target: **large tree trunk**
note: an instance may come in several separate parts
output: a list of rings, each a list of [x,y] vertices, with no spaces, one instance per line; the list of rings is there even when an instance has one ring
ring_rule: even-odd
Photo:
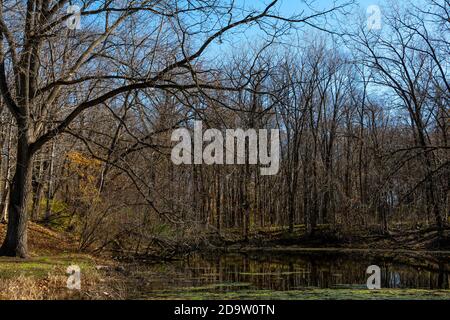
[[[27,238],[27,222],[26,201],[28,181],[28,177],[30,172],[30,164],[31,156],[28,143],[27,135],[22,131],[18,139],[17,152],[17,158],[14,176],[10,186],[8,213],[8,224],[6,237],[0,249],[0,255],[5,256],[15,256],[25,258],[28,256]]]

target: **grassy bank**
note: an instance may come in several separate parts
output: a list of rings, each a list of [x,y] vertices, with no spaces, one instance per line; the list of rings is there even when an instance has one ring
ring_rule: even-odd
[[[116,275],[107,271],[115,268],[114,262],[94,257],[87,254],[78,253],[72,240],[66,236],[31,222],[29,228],[30,258],[25,259],[6,257],[0,257],[0,299],[98,299],[121,298],[123,294]],[[80,266],[81,276],[81,290],[71,290],[67,288],[67,268],[72,265]],[[4,237],[6,226],[0,224],[0,239]]]

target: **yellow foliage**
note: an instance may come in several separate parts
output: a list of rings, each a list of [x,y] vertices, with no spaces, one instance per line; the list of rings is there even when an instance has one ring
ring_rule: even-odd
[[[102,162],[98,160],[75,151],[67,152],[67,157],[69,160],[68,167],[70,171],[77,174],[80,178],[78,187],[80,191],[84,197],[92,198],[93,195],[95,199],[97,188],[96,183],[98,179],[101,169]]]
[[[82,153],[74,151],[70,151],[67,155],[71,163],[71,164],[89,168],[97,169],[101,167],[101,161],[98,160],[84,155]]]

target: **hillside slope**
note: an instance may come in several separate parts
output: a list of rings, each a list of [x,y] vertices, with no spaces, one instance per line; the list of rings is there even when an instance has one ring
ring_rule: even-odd
[[[62,233],[57,232],[35,223],[30,222],[28,228],[28,242],[31,256],[54,254],[67,253],[76,251],[76,245],[75,241],[66,235]],[[6,234],[7,224],[0,224],[0,238],[2,242]]]

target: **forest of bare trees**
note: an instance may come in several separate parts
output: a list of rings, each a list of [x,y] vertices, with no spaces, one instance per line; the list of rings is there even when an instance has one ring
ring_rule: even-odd
[[[141,253],[162,239],[193,239],[210,234],[239,234],[246,240],[257,230],[284,229],[293,234],[300,226],[310,236],[322,227],[342,233],[357,231],[387,234],[392,230],[408,230],[429,227],[443,230],[449,222],[450,155],[449,150],[450,103],[449,71],[450,41],[449,0],[427,0],[425,6],[417,6],[411,1],[384,3],[382,29],[368,29],[364,12],[352,24],[346,23],[348,16],[359,12],[351,1],[332,2],[325,8],[286,15],[280,10],[278,1],[262,2],[250,9],[232,1],[202,0],[130,0],[78,1],[81,11],[81,29],[67,27],[69,0],[2,0],[0,7],[0,214],[8,230],[0,254],[27,257],[27,222],[31,220],[73,234],[82,250],[122,249]],[[202,120],[204,128],[280,129],[281,160],[279,174],[263,176],[256,165],[176,165],[171,162],[172,131],[180,127],[192,128],[194,120]]]

